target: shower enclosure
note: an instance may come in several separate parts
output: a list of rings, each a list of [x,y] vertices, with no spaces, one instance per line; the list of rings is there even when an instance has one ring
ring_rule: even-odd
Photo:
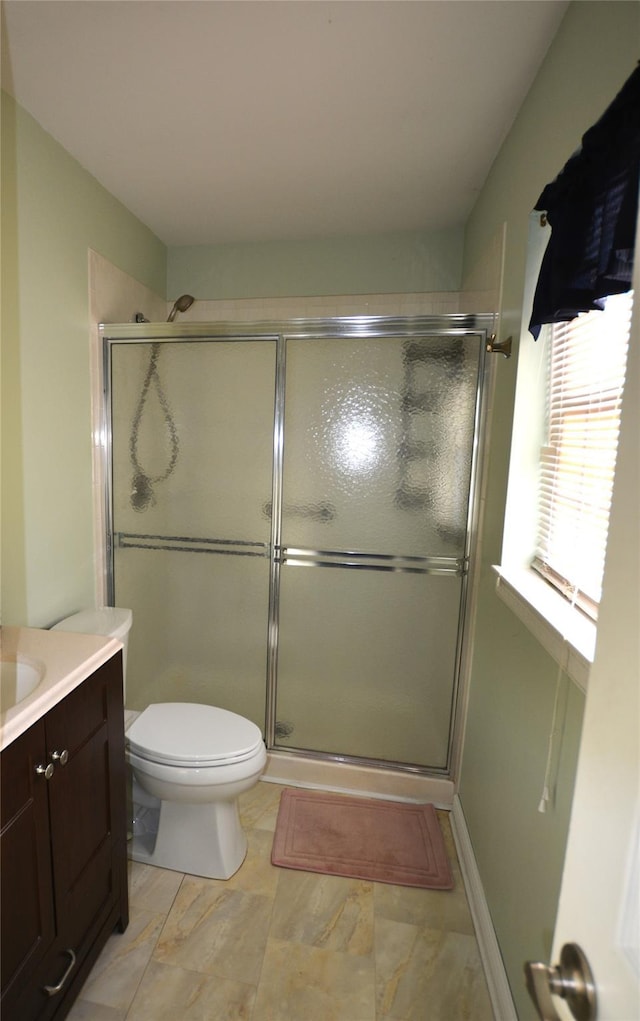
[[[109,601],[133,609],[128,666],[128,705],[135,710],[153,701],[192,701],[218,705],[249,717],[262,728],[268,748],[447,776],[451,766],[465,630],[465,613],[476,508],[487,322],[481,317],[448,316],[416,319],[349,318],[265,324],[146,324],[104,327]]]

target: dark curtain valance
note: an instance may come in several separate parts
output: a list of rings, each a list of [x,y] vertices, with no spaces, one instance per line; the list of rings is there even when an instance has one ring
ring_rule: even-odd
[[[535,206],[536,210],[545,213],[552,230],[542,265],[535,294],[529,330],[537,340],[542,324],[566,321],[575,318],[579,313],[602,308],[602,299],[608,295],[625,292],[631,288],[640,177],[640,64],[598,122],[583,135],[581,148],[573,155],[555,180],[546,186]]]

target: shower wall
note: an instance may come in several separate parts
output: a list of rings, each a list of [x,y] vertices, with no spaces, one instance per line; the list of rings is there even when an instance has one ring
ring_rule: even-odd
[[[239,711],[262,727],[269,747],[448,773],[455,715],[473,510],[472,483],[484,346],[483,330],[447,330],[452,320],[369,320],[339,320],[305,331],[305,324],[245,329],[209,326],[109,328],[111,437],[112,600],[134,610],[128,673],[128,706],[140,709],[151,701],[195,701]]]

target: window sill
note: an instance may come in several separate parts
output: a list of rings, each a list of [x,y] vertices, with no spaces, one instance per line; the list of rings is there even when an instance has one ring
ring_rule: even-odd
[[[532,570],[505,568],[501,566],[493,566],[498,578],[496,588],[498,596],[514,613],[582,691],[586,693],[590,668],[594,657],[596,634],[596,625],[573,607]]]

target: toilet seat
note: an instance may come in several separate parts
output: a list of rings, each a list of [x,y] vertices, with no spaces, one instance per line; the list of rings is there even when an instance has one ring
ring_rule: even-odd
[[[131,751],[141,759],[166,765],[193,769],[220,766],[242,762],[254,757],[263,745],[261,732],[253,722],[228,710],[201,704],[172,702],[151,704],[136,718],[127,731],[128,744]]]

